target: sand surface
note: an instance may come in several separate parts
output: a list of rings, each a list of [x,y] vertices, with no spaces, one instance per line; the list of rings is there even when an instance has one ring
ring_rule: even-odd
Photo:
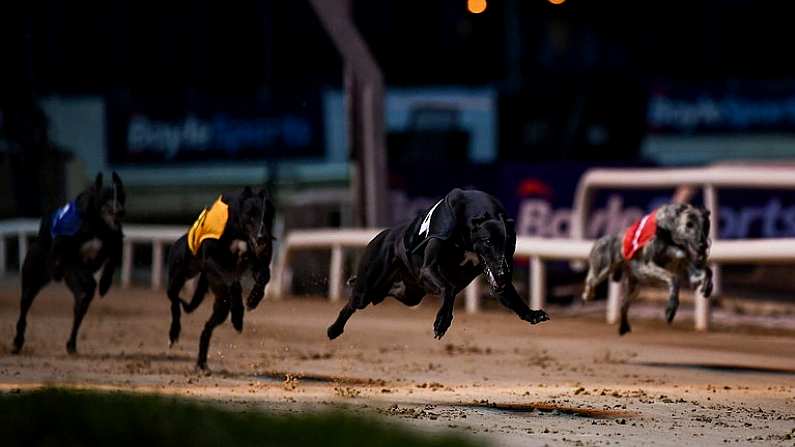
[[[255,409],[284,413],[339,408],[432,432],[451,430],[467,433],[496,445],[795,445],[795,334],[782,330],[723,329],[707,333],[693,333],[685,312],[672,328],[654,320],[635,318],[632,333],[619,338],[615,327],[603,323],[602,313],[549,308],[552,321],[532,327],[509,313],[494,309],[472,316],[458,310],[452,327],[442,341],[433,340],[431,328],[438,303],[432,298],[413,310],[391,301],[356,313],[341,338],[328,342],[324,330],[335,317],[341,304],[308,298],[266,301],[247,316],[243,334],[236,333],[228,323],[216,330],[209,354],[210,375],[198,373],[194,368],[199,333],[211,309],[211,297],[194,314],[184,316],[181,343],[169,349],[167,341],[169,314],[166,295],[143,289],[121,290],[115,287],[107,297],[94,301],[81,331],[76,357],[67,355],[65,345],[72,319],[72,298],[61,285],[49,286],[35,302],[29,318],[27,342],[21,356],[9,354],[18,310],[18,285],[13,278],[0,281],[0,392],[13,392],[47,384],[174,394],[210,400],[241,409]]]

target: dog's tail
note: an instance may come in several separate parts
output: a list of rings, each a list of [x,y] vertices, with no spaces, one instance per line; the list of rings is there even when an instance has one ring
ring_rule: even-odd
[[[194,311],[202,302],[208,291],[209,286],[208,281],[205,274],[203,272],[198,278],[196,287],[194,291],[193,297],[189,303],[184,300],[180,299],[183,308],[186,313],[190,313]]]

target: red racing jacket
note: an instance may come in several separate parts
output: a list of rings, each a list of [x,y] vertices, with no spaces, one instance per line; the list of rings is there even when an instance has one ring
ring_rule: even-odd
[[[637,220],[625,231],[622,246],[622,252],[624,259],[628,261],[634,257],[636,253],[640,250],[655,236],[657,227],[656,224],[656,209],[650,213]]]

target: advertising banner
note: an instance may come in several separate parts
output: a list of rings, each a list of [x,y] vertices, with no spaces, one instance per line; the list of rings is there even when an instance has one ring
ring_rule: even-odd
[[[194,94],[183,96],[114,94],[107,98],[107,135],[108,161],[113,164],[163,163],[209,161],[234,161],[276,159],[320,158],[325,156],[323,134],[322,111],[319,93],[295,92],[281,92],[271,97],[235,97]]]

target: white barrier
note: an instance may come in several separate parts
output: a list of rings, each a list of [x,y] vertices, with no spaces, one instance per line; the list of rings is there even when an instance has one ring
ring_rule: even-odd
[[[128,224],[124,226],[125,237],[123,251],[123,257],[121,269],[121,277],[122,287],[126,288],[130,286],[133,261],[133,244],[152,244],[151,287],[155,290],[160,289],[162,282],[164,251],[165,245],[171,243],[186,233],[186,228],[181,226],[168,226]],[[12,220],[0,221],[0,275],[4,275],[7,271],[6,252],[6,240],[10,237],[16,237],[19,245],[19,259],[23,260],[27,252],[28,238],[38,234],[39,224],[39,219],[14,219]]]
[[[344,284],[342,260],[344,248],[362,248],[381,231],[372,229],[350,230],[321,229],[317,230],[298,230],[290,232],[283,242],[269,293],[277,297],[289,293],[289,285],[284,283],[291,253],[298,249],[331,249],[332,253],[329,272],[329,300],[336,301],[342,297]],[[517,237],[515,256],[530,258],[530,308],[537,309],[544,308],[546,292],[546,272],[544,260],[584,260],[588,257],[593,241],[589,240],[556,239]],[[781,239],[735,240],[720,240],[713,243],[710,257],[714,262],[722,264],[735,263],[766,263],[795,262],[795,238]],[[615,323],[619,315],[621,286],[611,281],[608,302],[608,319]],[[704,331],[709,326],[709,307],[703,297],[697,297],[695,304],[696,310],[696,328]],[[466,312],[475,313],[479,306],[479,295],[475,280],[466,290]]]

